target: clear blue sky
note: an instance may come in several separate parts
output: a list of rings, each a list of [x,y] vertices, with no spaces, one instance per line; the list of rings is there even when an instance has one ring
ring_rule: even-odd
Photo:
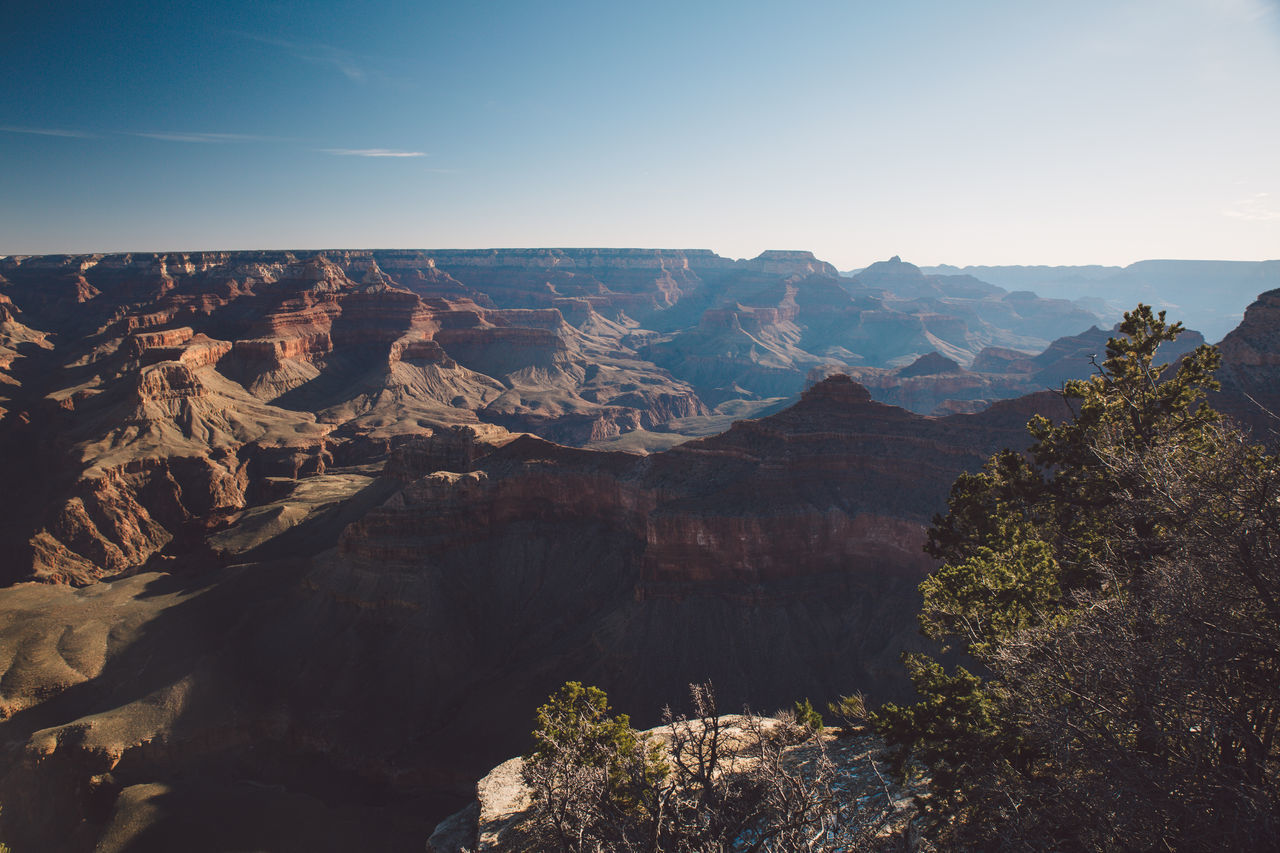
[[[806,248],[846,269],[897,254],[919,263],[1124,263],[1151,257],[1259,259],[1280,257],[1280,5],[1274,0],[1074,0],[1070,2],[662,2],[95,2],[11,3],[0,42],[0,253],[237,248],[573,246],[705,247],[738,258],[769,248]]]

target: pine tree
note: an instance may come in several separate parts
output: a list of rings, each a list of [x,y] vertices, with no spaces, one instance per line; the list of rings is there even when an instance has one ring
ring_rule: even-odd
[[[1211,850],[1229,834],[1255,845],[1277,826],[1276,721],[1280,714],[1280,609],[1267,603],[1280,598],[1275,556],[1280,556],[1279,478],[1275,461],[1231,431],[1203,401],[1219,359],[1216,350],[1202,345],[1173,368],[1156,363],[1158,348],[1182,330],[1142,305],[1127,314],[1094,378],[1068,383],[1063,392],[1075,415],[1059,425],[1037,417],[1028,426],[1035,442],[1027,453],[1000,452],[978,473],[960,477],[952,488],[947,516],[935,518],[927,549],[942,565],[923,585],[922,630],[968,661],[950,669],[927,655],[908,656],[906,665],[920,698],[914,705],[885,705],[871,717],[904,762],[919,760],[931,775],[925,803],[937,837],[986,849],[1149,847]]]

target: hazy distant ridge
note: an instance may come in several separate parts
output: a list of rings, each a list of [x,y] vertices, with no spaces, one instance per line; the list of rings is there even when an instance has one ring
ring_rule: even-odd
[[[1202,331],[1208,340],[1217,341],[1240,322],[1245,309],[1260,293],[1280,287],[1280,261],[1144,260],[1125,267],[1093,265],[1067,266],[937,266],[920,268],[927,274],[955,275],[966,274],[1011,290],[1032,290],[1041,296],[1073,299],[1089,297],[1103,300],[1116,310],[1131,307],[1140,300],[1169,310],[1171,318],[1179,319]]]

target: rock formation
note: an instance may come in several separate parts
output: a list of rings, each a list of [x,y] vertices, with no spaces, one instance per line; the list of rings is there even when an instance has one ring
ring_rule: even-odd
[[[1219,339],[1240,323],[1243,311],[1257,294],[1280,287],[1280,261],[1141,260],[1126,267],[1078,266],[934,267],[925,270],[933,275],[970,275],[1007,289],[1033,291],[1042,296],[1069,299],[1111,321],[1140,301],[1160,309],[1168,309],[1171,318],[1181,319],[1205,333],[1209,340]]]
[[[636,435],[621,446],[660,448],[729,420],[743,401],[761,410],[801,391],[808,372],[915,357],[932,348],[969,361],[975,340],[1025,341],[1023,334],[968,330],[959,303],[996,299],[999,289],[970,280],[903,299],[851,285],[809,252],[777,251],[735,262],[704,251],[612,250],[504,250],[500,251],[262,252],[14,257],[0,259],[0,402],[13,415],[0,430],[0,454],[14,456],[34,438],[36,453],[4,507],[0,543],[18,556],[1,574],[76,583],[138,570],[150,561],[202,549],[202,537],[270,492],[269,479],[322,471],[327,466],[376,461],[406,437],[463,423],[533,433],[561,443],[596,446]],[[914,266],[896,263],[896,277],[929,283]],[[920,395],[891,397],[911,405]]]
[[[1068,380],[1087,378],[1098,370],[1094,363],[1105,360],[1107,342],[1117,331],[1105,331],[1095,326],[1082,333],[1057,339],[1037,355],[1001,347],[987,346],[979,352],[968,369],[962,368],[953,360],[936,352],[925,355],[908,365],[895,369],[873,368],[851,368],[846,371],[870,390],[875,399],[925,414],[942,415],[980,411],[994,401],[1050,390],[1060,390]],[[1162,346],[1159,357],[1164,363],[1174,362],[1185,353],[1204,343],[1203,336],[1194,331],[1184,331],[1177,340]],[[832,372],[833,368],[827,366],[811,372],[810,380],[815,381]]]
[[[537,839],[532,791],[523,779],[524,759],[518,756],[497,765],[475,784],[475,800],[437,826],[427,842],[427,853],[509,853],[531,849],[530,841]],[[886,809],[895,815],[898,826],[908,820],[913,813],[907,803],[912,795],[920,792],[885,779],[880,770],[889,766],[891,759],[881,739],[864,731],[843,731],[829,726],[820,736],[825,753],[838,777],[842,794],[861,800],[868,797],[885,804]],[[727,758],[721,759],[741,776],[749,772],[756,762],[747,745],[754,742],[744,716],[724,715],[715,721]],[[812,767],[819,750],[811,743],[786,745],[782,750],[784,765],[799,778],[812,780]],[[642,738],[665,746],[669,757],[671,750],[670,727],[661,725],[640,734]],[[760,721],[764,732],[777,733],[780,722],[767,716]],[[701,719],[688,722],[689,731],[697,733],[709,730]]]
[[[1221,341],[1222,366],[1216,374],[1223,388],[1212,400],[1213,405],[1250,429],[1256,438],[1275,448],[1278,443],[1276,437],[1280,432],[1280,290],[1271,290],[1262,294],[1247,308],[1242,323]]]
[[[971,355],[957,359],[965,364],[983,346],[994,345],[1037,350],[1047,341],[1064,334],[1076,332],[1097,322],[1098,316],[1064,299],[1044,299],[1026,290],[1010,292],[969,275],[926,275],[920,268],[894,257],[888,261],[876,263],[854,275],[851,280],[858,286],[880,294],[888,307],[925,317],[929,333],[959,351]]]

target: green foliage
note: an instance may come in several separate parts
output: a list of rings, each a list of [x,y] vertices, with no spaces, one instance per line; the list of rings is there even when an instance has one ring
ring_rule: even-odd
[[[900,768],[913,758],[925,764],[932,782],[925,806],[935,815],[934,833],[983,848],[994,842],[993,827],[1018,825],[1028,833],[1019,844],[1035,849],[1048,841],[1026,827],[1054,825],[1060,834],[1074,812],[1062,806],[1074,797],[1082,818],[1073,843],[1084,847],[1116,845],[1178,846],[1163,826],[1179,826],[1236,808],[1262,815],[1276,804],[1274,785],[1259,768],[1246,794],[1224,783],[1197,804],[1202,778],[1217,764],[1229,778],[1246,754],[1267,755],[1277,729],[1266,715],[1280,713],[1266,687],[1242,704],[1243,687],[1225,685],[1246,655],[1259,662],[1253,676],[1270,685],[1278,646],[1256,629],[1260,619],[1280,622],[1280,606],[1242,619],[1250,595],[1264,602],[1279,591],[1269,586],[1280,527],[1271,521],[1277,465],[1217,426],[1219,418],[1203,401],[1220,358],[1214,348],[1201,345],[1172,369],[1155,361],[1160,344],[1174,340],[1182,328],[1142,304],[1126,316],[1095,376],[1063,387],[1074,415],[1058,425],[1038,415],[1027,424],[1034,442],[1026,454],[1006,450],[993,456],[979,473],[960,476],[951,490],[947,515],[935,518],[925,549],[943,563],[921,586],[923,633],[966,654],[978,666],[951,670],[923,654],[904,658],[920,699],[912,705],[886,704],[871,715],[871,723],[896,749]],[[1128,798],[1153,803],[1167,796],[1170,817],[1106,806]],[[1181,659],[1184,687],[1162,669]],[[1187,614],[1187,608],[1217,598],[1230,602]],[[1212,572],[1225,561],[1241,566],[1236,576]],[[1217,649],[1232,664],[1205,666]],[[1174,779],[1179,761],[1191,769]],[[1272,759],[1249,759],[1257,769]]]
[[[755,715],[721,716],[710,684],[690,684],[690,715],[664,710],[665,736],[648,741],[628,728],[625,715],[611,716],[604,693],[570,681],[538,711],[537,748],[525,758],[524,779],[533,793],[533,819],[504,832],[503,849],[560,850],[570,853],[722,853],[739,849],[770,853],[898,850],[905,823],[887,786],[850,798],[863,773],[881,776],[871,756],[859,767],[837,765],[827,751],[820,716],[805,699],[774,722]]]
[[[796,723],[810,733],[821,733],[825,727],[825,723],[820,712],[814,709],[809,699],[805,698],[801,700],[797,700],[794,704]]]
[[[581,683],[572,681],[562,686],[536,713],[537,726],[532,734],[535,746],[529,757],[534,760],[551,755],[570,746],[585,766],[602,767],[616,761],[617,756],[635,748],[636,739],[626,714],[611,716],[606,693],[596,687],[584,687]]]
[[[869,719],[869,712],[866,706],[865,696],[861,692],[842,696],[835,701],[829,702],[827,708],[829,713],[838,718],[847,730],[854,730],[863,727]]]
[[[626,714],[611,715],[606,693],[596,687],[584,687],[580,682],[567,682],[537,710],[533,750],[524,757],[524,780],[531,790],[541,825],[552,835],[549,839],[568,852],[617,848],[636,827],[642,827],[661,812],[661,782],[670,774],[661,744],[635,733]]]
[[[951,565],[975,557],[982,546],[1000,554],[1020,542],[1041,541],[1052,547],[1061,594],[1096,584],[1093,565],[1117,543],[1137,538],[1140,550],[1156,546],[1160,532],[1150,519],[1122,519],[1127,528],[1118,531],[1113,509],[1129,486],[1097,451],[1101,445],[1139,453],[1160,443],[1196,448],[1205,428],[1219,418],[1203,401],[1206,393],[1219,387],[1212,375],[1221,360],[1216,348],[1202,345],[1181,360],[1175,370],[1154,361],[1160,344],[1175,340],[1183,325],[1165,323],[1165,313],[1154,314],[1148,306],[1140,305],[1120,325],[1121,336],[1109,340],[1106,357],[1095,376],[1066,383],[1062,394],[1076,415],[1059,425],[1037,415],[1027,424],[1034,442],[1026,455],[1007,450],[995,455],[979,474],[962,475],[952,487],[947,516],[935,518],[925,550]]]
[[[1059,425],[1037,415],[1027,425],[1035,441],[1026,455],[1007,450],[996,454],[979,473],[960,476],[952,488],[946,517],[935,517],[925,549],[944,563],[923,585],[922,629],[933,639],[959,639],[968,653],[981,659],[1016,632],[1062,617],[1070,592],[1097,586],[1097,561],[1118,547],[1130,549],[1130,556],[1149,556],[1158,549],[1161,531],[1157,520],[1114,511],[1131,485],[1099,451],[1110,447],[1138,453],[1159,443],[1193,450],[1203,444],[1203,431],[1219,417],[1202,402],[1205,393],[1218,387],[1211,374],[1220,361],[1216,348],[1201,345],[1172,371],[1154,361],[1160,344],[1175,340],[1182,327],[1141,304],[1125,316],[1120,337],[1110,339],[1098,376],[1067,383],[1062,394],[1077,414]]]
[[[919,587],[928,606],[920,616],[922,630],[933,639],[955,637],[964,641],[970,654],[981,656],[992,653],[997,639],[1010,636],[1020,629],[1042,623],[1061,600],[1058,566],[1051,546],[1037,539],[1023,539],[1017,535],[1010,535],[1004,548],[997,550],[985,545],[976,546],[968,558],[954,563],[945,563]],[[1030,531],[1018,530],[1029,535],[1035,535]]]
[[[904,655],[904,664],[921,700],[906,707],[889,702],[871,714],[871,722],[888,743],[912,747],[896,751],[896,771],[903,772],[908,758],[918,760],[932,770],[931,785],[936,796],[934,801],[926,804],[935,809],[950,807],[961,789],[967,762],[971,755],[989,755],[1001,749],[1001,730],[996,721],[994,702],[979,677],[959,666],[949,675],[942,665],[923,654]]]
[[[601,769],[604,781],[603,794],[627,808],[634,806],[634,782],[647,783],[651,777],[662,778],[667,771],[659,745],[643,742],[632,728],[627,714],[611,715],[606,693],[599,688],[572,681],[563,685],[536,713],[536,727],[533,732],[534,748],[525,760],[532,764],[558,764],[579,769]],[[633,778],[638,766],[640,779]]]

